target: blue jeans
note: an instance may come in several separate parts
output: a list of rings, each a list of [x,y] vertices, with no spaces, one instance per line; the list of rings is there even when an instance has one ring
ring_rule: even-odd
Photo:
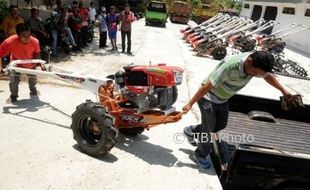
[[[194,137],[199,137],[197,149],[196,148],[195,153],[198,157],[205,158],[206,158],[210,152],[211,148],[211,133],[215,133],[225,128],[227,124],[229,111],[228,102],[223,103],[221,104],[217,104],[203,98],[198,101],[198,105],[200,109],[201,115],[201,124],[198,125],[193,128],[192,132],[197,136]],[[206,141],[206,138],[201,138],[203,137],[207,137],[202,135],[206,134],[208,138]]]
[[[70,28],[68,27],[66,27],[64,28],[67,33],[69,37],[70,42],[71,44],[75,44],[75,40],[73,36]]]
[[[68,27],[64,27],[63,30],[64,31],[66,32],[66,36],[63,38],[61,39],[67,41],[70,43],[67,45],[75,44],[75,40],[72,34],[72,32],[70,28]]]
[[[55,29],[54,28],[51,32],[52,38],[52,55],[57,55],[57,45],[58,35],[58,31]]]

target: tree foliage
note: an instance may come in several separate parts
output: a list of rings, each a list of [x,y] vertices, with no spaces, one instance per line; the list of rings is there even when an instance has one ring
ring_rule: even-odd
[[[240,11],[242,6],[241,5],[241,1],[235,0],[219,0],[217,1],[221,4],[223,8],[228,9],[235,9]]]

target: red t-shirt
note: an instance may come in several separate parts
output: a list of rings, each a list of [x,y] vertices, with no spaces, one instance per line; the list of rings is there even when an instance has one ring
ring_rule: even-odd
[[[89,17],[89,12],[87,8],[80,8],[79,11],[79,13],[84,21],[88,21]]]
[[[11,54],[10,57],[11,60],[15,60],[32,59],[34,58],[34,54],[39,54],[40,50],[39,41],[35,38],[31,36],[30,39],[29,43],[25,44],[22,43],[16,34],[15,34],[6,39],[0,46],[0,57],[2,57]],[[35,65],[30,63],[28,64],[19,65],[18,67],[27,68],[31,69],[35,67]]]
[[[89,13],[87,8],[80,8],[79,11],[80,16],[81,14],[82,20],[83,20],[81,24],[83,28],[84,27],[87,27],[88,25]]]

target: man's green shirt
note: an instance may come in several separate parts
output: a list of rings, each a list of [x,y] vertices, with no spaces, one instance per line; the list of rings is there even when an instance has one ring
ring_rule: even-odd
[[[234,95],[240,90],[251,80],[252,76],[247,75],[244,70],[244,66],[245,62],[249,55],[249,53],[243,53],[232,57],[226,60],[221,62],[210,74],[203,82],[202,84],[206,84],[209,80],[214,87],[203,97],[215,103],[223,103],[227,101],[230,97]]]

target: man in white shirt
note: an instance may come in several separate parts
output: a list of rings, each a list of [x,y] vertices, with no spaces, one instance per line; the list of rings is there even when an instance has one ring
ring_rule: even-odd
[[[89,11],[89,15],[91,23],[94,24],[96,15],[97,14],[96,9],[93,2],[90,3]]]
[[[101,7],[101,9],[99,11],[100,13],[98,17],[99,29],[100,36],[99,43],[99,48],[105,48],[107,47],[106,43],[107,39],[107,31],[108,29],[106,21],[106,9],[105,7]]]

